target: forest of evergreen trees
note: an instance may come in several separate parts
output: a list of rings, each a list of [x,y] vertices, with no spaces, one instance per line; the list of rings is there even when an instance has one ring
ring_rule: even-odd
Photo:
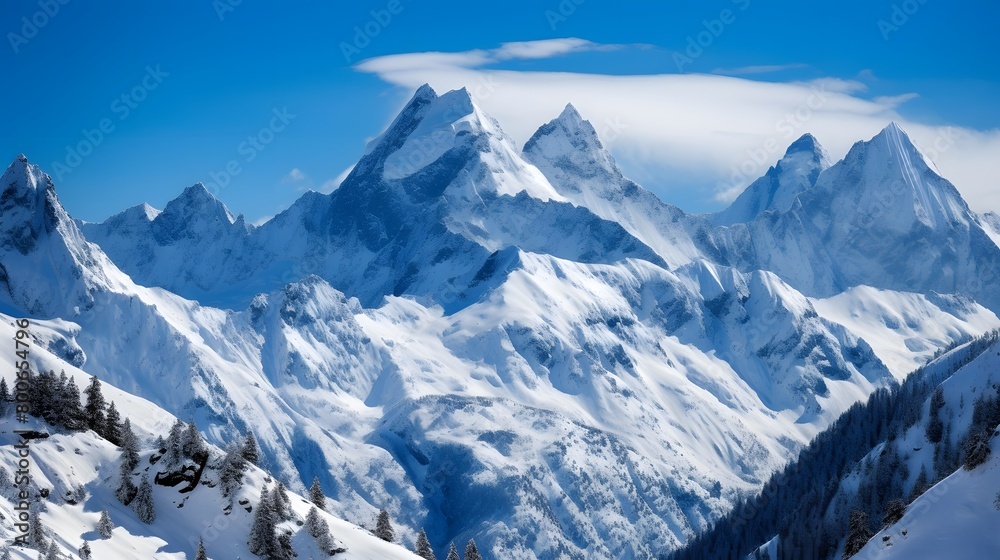
[[[770,479],[759,494],[740,503],[709,530],[693,539],[688,546],[667,556],[671,560],[742,560],[775,536],[779,536],[778,560],[809,560],[830,558],[837,550],[840,543],[847,539],[848,555],[865,544],[875,530],[900,518],[906,505],[931,486],[959,468],[964,460],[969,468],[984,461],[989,452],[988,439],[1000,421],[1000,392],[983,395],[974,404],[973,423],[970,432],[955,445],[946,432],[948,424],[936,416],[944,403],[938,385],[998,342],[998,330],[970,341],[947,369],[919,368],[901,384],[875,391],[865,403],[857,403],[803,449],[797,459]],[[893,440],[920,421],[923,405],[931,397],[927,439],[935,448],[933,472],[919,473],[916,486],[907,496],[903,484],[910,474],[893,446],[873,461],[861,462],[880,443]],[[857,468],[864,474],[864,481],[850,504],[834,504],[842,479]]]

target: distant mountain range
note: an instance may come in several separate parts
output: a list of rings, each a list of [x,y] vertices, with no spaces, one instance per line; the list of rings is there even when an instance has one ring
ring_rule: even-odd
[[[895,123],[834,163],[811,134],[794,141],[783,158],[722,213],[689,216],[625,177],[591,125],[570,105],[519,149],[463,88],[440,95],[424,85],[369,147],[346,179],[332,194],[310,192],[260,227],[233,214],[200,184],[189,187],[161,211],[142,204],[96,224],[74,220],[63,210],[50,177],[19,155],[0,178],[0,308],[7,317],[32,317],[51,368],[85,372],[178,418],[194,421],[211,444],[221,447],[252,430],[261,444],[263,469],[299,493],[318,477],[333,515],[361,525],[386,508],[409,548],[422,527],[441,558],[449,545],[475,539],[488,558],[659,558],[684,545],[768,480],[855,402],[902,380],[941,350],[1000,327],[1000,217],[976,214]],[[164,531],[165,551],[187,550]],[[60,527],[67,542],[80,540],[80,529]],[[238,557],[233,548],[211,553],[216,560]]]

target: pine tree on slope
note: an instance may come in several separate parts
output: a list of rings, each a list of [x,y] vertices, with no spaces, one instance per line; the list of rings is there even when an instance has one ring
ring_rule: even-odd
[[[106,539],[111,537],[114,527],[115,527],[107,510],[102,510],[101,512],[99,521],[97,527],[98,532],[101,537]]]
[[[260,451],[257,440],[252,432],[248,432],[243,444],[242,453],[245,460],[250,464],[259,467]]]
[[[319,481],[318,476],[314,476],[314,479],[309,489],[309,495],[310,501],[322,510],[326,510],[326,499]]]
[[[868,514],[860,510],[852,510],[850,517],[849,532],[845,546],[843,556],[844,559],[848,559],[858,553],[872,537],[873,533],[871,532]]]
[[[436,560],[436,557],[432,549],[424,529],[421,529],[417,538],[414,551],[416,555],[426,560]]]
[[[482,560],[482,557],[479,553],[476,545],[473,539],[470,538],[465,548],[465,560]]]
[[[204,545],[203,539],[200,538],[196,554],[195,560],[209,560]]]
[[[125,505],[130,505],[137,496],[139,490],[132,481],[132,471],[134,466],[131,467],[124,451],[119,466],[119,484],[115,491],[115,495],[119,502]]]
[[[63,419],[63,425],[71,430],[82,430],[89,427],[86,416],[81,403],[79,390],[73,378],[69,378],[65,387],[65,392],[62,401],[62,407],[61,412]],[[99,432],[99,436],[103,430],[102,425]]]
[[[86,402],[84,407],[84,411],[87,427],[99,434],[102,434],[106,425],[105,409],[106,403],[101,390],[101,384],[96,376],[91,376],[90,382],[85,391],[86,395]]]
[[[206,445],[194,422],[193,421],[187,424],[181,436],[181,452],[183,457],[193,459],[200,456],[206,452]]]
[[[384,509],[381,509],[377,517],[376,526],[374,533],[375,536],[387,542],[394,542],[395,538],[394,530],[392,526],[388,512]]]
[[[139,444],[138,439],[132,429],[130,419],[126,418],[121,429],[121,440],[120,447],[122,450],[122,460],[129,472],[135,469],[139,461]]]
[[[115,404],[112,400],[108,406],[103,433],[104,437],[111,443],[117,446],[121,446],[122,428],[122,422],[120,414],[117,409]]]
[[[131,505],[136,514],[137,518],[144,523],[151,524],[155,521],[155,508],[153,500],[152,488],[148,481],[144,478],[139,487],[136,495]]]
[[[78,554],[81,560],[93,560],[92,555],[92,551],[87,541],[84,541],[81,546],[78,550]]]
[[[319,549],[329,554],[336,548],[327,522],[321,516],[317,507],[312,506],[306,516],[305,525],[307,531],[315,540]]]
[[[455,544],[452,541],[449,551],[447,555],[446,560],[461,560]]]
[[[241,449],[235,445],[231,445],[222,460],[219,469],[219,480],[223,496],[228,497],[232,495],[242,484],[243,478],[247,467],[247,463],[241,453]]]
[[[966,456],[964,464],[965,470],[972,470],[986,462],[990,454],[989,437],[983,430],[976,430],[966,437],[965,448],[965,452]]]
[[[271,496],[273,508],[277,522],[286,521],[292,519],[293,513],[291,506],[291,502],[283,483],[279,482],[273,490]]]
[[[258,503],[255,509],[248,539],[248,549],[254,554],[262,558],[273,556],[276,550],[276,522],[273,510],[271,496],[266,487],[262,487]]]

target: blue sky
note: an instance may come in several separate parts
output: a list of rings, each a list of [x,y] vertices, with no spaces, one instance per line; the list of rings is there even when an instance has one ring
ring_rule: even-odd
[[[326,190],[361,155],[366,139],[380,132],[412,91],[414,81],[429,81],[439,90],[474,76],[465,65],[421,75],[424,59],[400,59],[394,55],[433,52],[467,53],[495,49],[506,43],[579,37],[588,46],[527,57],[492,55],[471,70],[496,73],[512,86],[481,102],[520,143],[535,126],[556,115],[561,104],[583,96],[581,111],[601,129],[621,95],[587,96],[615,76],[729,75],[731,81],[663,81],[649,87],[686,86],[768,92],[761,84],[812,84],[835,77],[837,102],[812,122],[802,123],[802,133],[814,129],[835,157],[891,117],[929,144],[948,126],[963,130],[962,149],[942,150],[940,167],[979,208],[993,204],[985,172],[996,158],[1000,125],[1000,70],[995,59],[1000,43],[994,28],[1000,7],[990,2],[927,0],[821,3],[751,0],[622,3],[599,0],[510,1],[493,3],[394,1],[354,2],[259,2],[226,0],[172,3],[20,1],[6,2],[3,17],[4,116],[0,155],[10,160],[21,151],[53,176],[64,205],[76,217],[96,222],[141,201],[160,207],[194,182],[208,182],[231,210],[255,221],[285,208],[308,188]],[[627,172],[670,202],[695,212],[719,209],[732,194],[723,194],[722,181],[758,139],[707,143],[701,153],[720,150],[689,167],[658,152],[678,154],[676,138],[661,138],[634,117],[621,142],[608,142]],[[681,122],[666,111],[657,126],[681,137],[705,127],[736,140],[747,135],[717,122]],[[522,119],[509,107],[528,89],[542,83],[549,95]],[[831,123],[846,109],[859,119],[853,127],[834,130]],[[564,72],[587,78],[574,89],[558,90]],[[719,114],[757,111],[736,101],[719,105]],[[760,173],[781,154],[770,154]],[[650,89],[651,108],[661,90]]]

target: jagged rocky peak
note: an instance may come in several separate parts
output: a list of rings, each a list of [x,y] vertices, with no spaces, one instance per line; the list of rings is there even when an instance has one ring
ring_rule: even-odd
[[[484,193],[515,195],[521,191],[541,200],[561,199],[540,172],[522,159],[520,152],[498,122],[478,107],[467,89],[462,88],[439,95],[426,84],[416,92],[385,131],[370,142],[364,156],[338,190],[354,195],[369,191],[374,184],[389,183],[399,187],[417,201],[437,200],[446,193],[453,201],[476,200]]]
[[[877,211],[880,225],[896,229],[909,229],[916,221],[932,229],[943,229],[955,224],[968,224],[972,218],[971,212],[958,191],[950,182],[940,176],[933,164],[912,141],[907,133],[896,123],[892,122],[870,140],[856,143],[842,161],[830,168],[817,182],[826,192],[825,199],[847,190],[855,194],[848,197],[839,196],[846,206],[842,210],[846,215]]]
[[[715,215],[714,221],[721,226],[749,222],[768,211],[785,212],[791,208],[798,196],[815,185],[821,173],[831,166],[829,155],[812,134],[806,133],[791,144],[782,158],[761,177],[749,185],[737,198],[729,208]]]
[[[541,126],[527,142],[523,150],[524,158],[537,167],[562,194],[571,198],[588,193],[602,199],[612,195],[620,189],[625,179],[609,151],[605,149],[597,132],[590,122],[584,119],[572,104],[568,104],[557,118]]]
[[[203,184],[199,182],[187,188],[176,198],[167,204],[160,216],[166,216],[177,215],[190,218],[200,215],[232,223],[235,222],[235,218],[224,204],[213,195]]]
[[[13,246],[23,254],[32,249],[42,231],[51,232],[64,220],[69,219],[59,202],[50,176],[42,171],[39,167],[30,163],[24,154],[19,154],[6,169],[0,180],[0,237],[0,242],[5,247]]]

